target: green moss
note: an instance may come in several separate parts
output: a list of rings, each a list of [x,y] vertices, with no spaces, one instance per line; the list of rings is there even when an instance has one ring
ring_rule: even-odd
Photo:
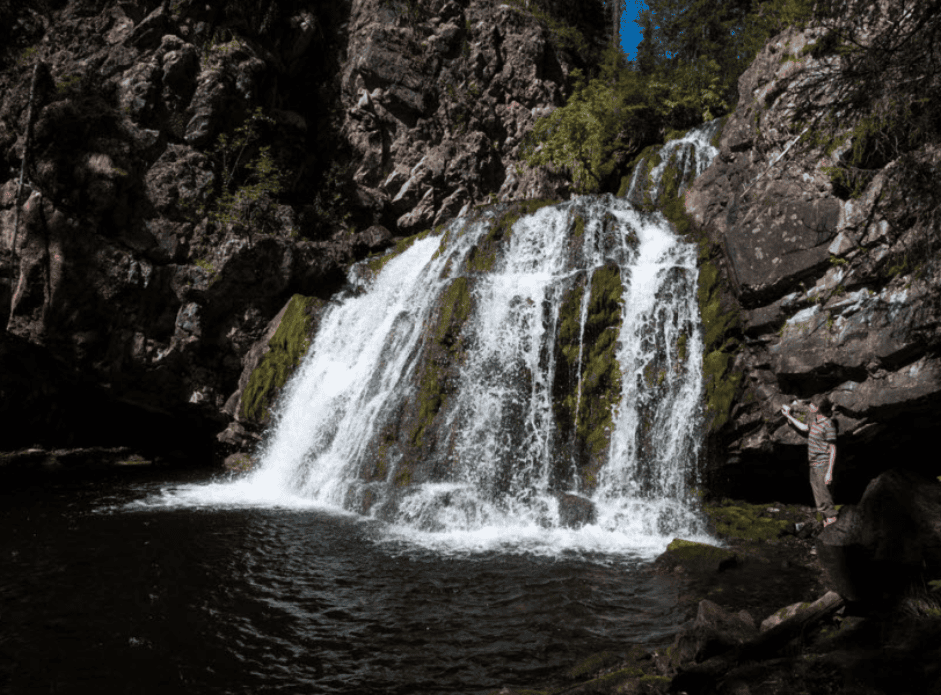
[[[591,693],[606,693],[621,692],[620,686],[630,681],[644,679],[644,671],[636,667],[626,667],[604,675],[586,681],[578,687],[578,692]],[[567,689],[556,692],[569,692]]]
[[[469,285],[466,277],[458,277],[449,284],[442,296],[441,310],[435,331],[434,338],[439,344],[449,346],[454,343],[457,333],[469,317],[471,310],[471,301]]]
[[[269,409],[309,348],[312,335],[312,323],[311,318],[314,308],[324,302],[297,294],[292,297],[279,326],[273,337],[269,341],[269,350],[251,375],[242,397],[241,410],[241,417],[266,424],[270,419]]]
[[[620,661],[621,657],[616,653],[608,651],[603,651],[592,655],[580,661],[566,672],[566,677],[570,679],[575,680],[582,678],[614,664]]]
[[[412,476],[412,469],[406,466],[399,469],[396,473],[394,481],[395,485],[399,487],[406,487],[411,484]]]
[[[576,407],[579,400],[578,385],[581,366],[579,362],[581,333],[581,307],[585,289],[585,279],[581,276],[574,286],[567,289],[562,297],[557,323],[556,338],[556,380],[553,386],[553,409],[558,430],[563,441],[571,441],[574,432]]]
[[[623,198],[626,196],[629,189],[631,177],[630,175],[626,175],[621,178],[621,180],[617,195],[618,198]]]
[[[239,454],[225,461],[225,468],[229,471],[235,473],[244,473],[253,469],[257,462],[253,457],[246,454]]]
[[[701,261],[698,282],[698,300],[704,333],[704,348],[703,371],[705,390],[705,408],[710,418],[710,431],[717,431],[727,421],[742,379],[741,371],[732,370],[732,355],[738,346],[738,342],[728,336],[738,333],[741,321],[737,308],[725,309],[721,304],[721,280],[718,267],[711,261]]]
[[[472,300],[469,280],[464,277],[457,277],[447,286],[439,298],[435,322],[427,328],[428,343],[418,368],[418,388],[414,404],[415,412],[407,432],[408,445],[420,449],[425,446],[426,432],[445,405],[452,389],[447,380],[448,369],[464,360],[466,347],[461,336],[462,330],[472,311]],[[405,472],[411,469],[406,461],[397,473],[396,480],[399,484],[408,484],[411,479],[411,473],[405,478]]]
[[[688,340],[689,336],[684,332],[679,335],[676,342],[676,346],[678,362],[681,364],[685,363],[687,358]]]
[[[601,464],[600,456],[608,447],[614,411],[621,397],[621,372],[616,357],[617,337],[622,321],[622,284],[619,268],[615,265],[608,265],[596,270],[592,276],[584,338],[585,363],[581,379],[582,391],[579,410],[575,419],[577,435],[585,444],[594,461],[583,473],[584,480],[590,488],[595,484],[597,472]]]
[[[26,47],[23,51],[22,51],[17,59],[17,65],[20,67],[24,67],[30,64],[36,56],[38,51],[38,46]]]
[[[721,137],[723,133],[726,124],[729,118],[729,114],[721,118],[719,126],[716,133],[710,141],[710,144],[717,149],[719,149]]]
[[[588,488],[593,487],[608,446],[614,411],[621,397],[621,371],[616,359],[617,337],[622,319],[622,285],[618,267],[613,264],[596,269],[589,282],[586,275],[581,275],[562,297],[557,323],[555,350],[556,358],[556,379],[553,385],[553,408],[560,439],[573,446],[581,479]],[[589,291],[584,328],[581,324],[585,291]]]
[[[585,226],[586,222],[584,217],[580,214],[576,213],[574,222],[573,235],[573,241],[579,241],[584,238]]]
[[[135,455],[125,460],[118,461],[116,465],[123,466],[132,466],[149,465],[153,462],[138,455]]]
[[[705,567],[714,568],[725,562],[735,562],[737,557],[734,552],[711,545],[680,539],[674,539],[668,546],[667,550],[676,561],[687,567]]]
[[[789,521],[782,519],[772,519],[762,515],[767,505],[760,504],[734,503],[730,501],[725,501],[717,505],[704,505],[703,509],[710,518],[718,534],[724,537],[763,542],[776,539],[788,529]]]
[[[56,82],[55,86],[58,94],[61,95],[65,95],[80,85],[81,81],[81,75],[66,75],[60,80]]]

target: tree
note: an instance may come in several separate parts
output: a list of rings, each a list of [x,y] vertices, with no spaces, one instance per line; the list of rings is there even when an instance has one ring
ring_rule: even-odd
[[[612,45],[616,47],[620,47],[620,27],[621,17],[625,9],[625,0],[607,0],[609,14],[612,25]]]
[[[737,102],[737,79],[769,38],[789,26],[809,18],[812,13],[812,0],[648,0],[648,11],[640,15],[636,21],[642,28],[643,38],[638,48],[637,69],[648,75],[659,69],[663,79],[670,81],[674,72],[685,70],[697,61],[712,61],[720,79],[722,100],[733,105]]]
[[[214,151],[215,158],[221,177],[221,190],[209,213],[210,219],[221,226],[233,225],[244,229],[251,244],[254,231],[268,232],[275,226],[274,215],[275,198],[282,191],[281,173],[276,166],[268,146],[258,147],[262,128],[273,123],[272,119],[263,115],[260,106],[235,131],[232,137],[221,133]]]

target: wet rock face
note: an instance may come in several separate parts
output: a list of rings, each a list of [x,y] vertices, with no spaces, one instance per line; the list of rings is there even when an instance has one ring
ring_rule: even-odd
[[[196,413],[210,434],[223,429],[234,415],[224,404],[242,391],[238,376],[267,350],[266,327],[294,293],[326,299],[342,285],[348,263],[393,244],[393,238],[443,223],[493,194],[509,199],[566,188],[543,173],[515,174],[521,139],[540,114],[564,102],[567,75],[578,59],[528,11],[484,2],[423,2],[421,16],[404,12],[403,4],[358,0],[346,8],[279,5],[265,16],[246,21],[237,7],[145,1],[104,4],[70,0],[15,35],[33,42],[0,78],[0,319],[12,334],[35,344],[123,401],[171,412]],[[237,185],[253,183],[236,150],[222,153],[219,136],[233,138],[259,106],[263,109],[262,139],[244,151],[249,162],[261,145],[269,145],[291,203],[267,206],[261,225],[250,202],[236,209],[236,221],[209,218],[234,171]],[[338,150],[354,163],[344,184],[344,204],[360,232],[346,235],[327,225],[309,184]],[[30,157],[16,234],[16,176],[24,152],[31,62],[42,60],[34,107]],[[69,439],[69,417],[62,416],[55,425]]]
[[[834,491],[837,503],[857,498],[872,477],[899,458],[927,471],[931,464],[922,454],[932,416],[941,402],[941,365],[937,357],[941,273],[933,245],[939,231],[920,213],[926,198],[911,187],[915,172],[931,171],[936,178],[941,154],[930,144],[871,165],[866,184],[852,195],[827,173],[844,163],[855,142],[851,127],[840,144],[822,144],[795,115],[808,97],[798,91],[807,76],[833,65],[837,57],[807,50],[822,36],[820,28],[788,30],[769,42],[740,80],[740,102],[721,132],[718,158],[685,195],[686,210],[718,249],[724,277],[739,306],[742,328],[732,370],[742,375],[731,417],[718,437],[720,454],[711,462],[714,485],[733,495],[809,499],[806,466],[806,441],[780,414],[781,405],[824,392],[833,400],[839,436]],[[826,84],[816,98],[827,108]]]

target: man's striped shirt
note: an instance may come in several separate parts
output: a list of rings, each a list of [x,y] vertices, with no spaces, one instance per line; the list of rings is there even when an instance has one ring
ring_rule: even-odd
[[[811,464],[820,465],[829,463],[829,450],[828,443],[835,443],[836,439],[836,430],[833,421],[829,418],[824,417],[819,420],[815,420],[810,426],[808,440],[808,457]]]

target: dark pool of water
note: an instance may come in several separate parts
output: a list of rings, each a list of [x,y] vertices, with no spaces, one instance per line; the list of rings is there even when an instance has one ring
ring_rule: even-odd
[[[679,586],[647,572],[646,563],[628,556],[595,556],[569,551],[548,557],[514,553],[449,554],[382,540],[379,526],[329,512],[248,508],[127,509],[125,504],[155,495],[164,486],[181,482],[181,474],[128,468],[92,477],[53,475],[4,484],[0,514],[0,692],[19,693],[479,693],[537,682],[590,652],[667,641],[683,619],[675,604]]]

